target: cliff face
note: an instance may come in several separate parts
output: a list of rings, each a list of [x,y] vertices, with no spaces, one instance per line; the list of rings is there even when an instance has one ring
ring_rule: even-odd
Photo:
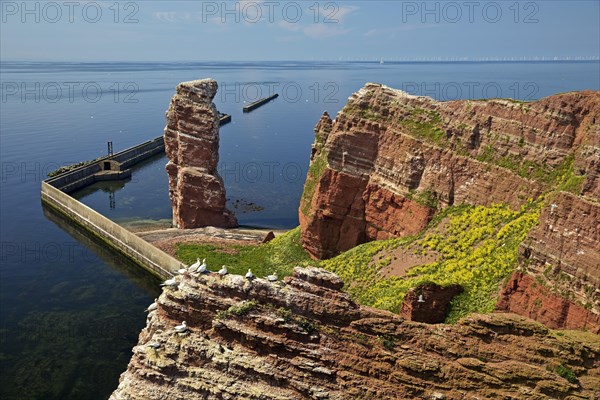
[[[439,209],[455,204],[477,204],[506,203],[515,208],[562,182],[578,194],[597,200],[600,196],[600,92],[584,92],[560,94],[531,103],[501,100],[439,102],[427,97],[418,97],[377,84],[368,84],[350,98],[347,104],[334,121],[324,114],[315,129],[316,137],[308,176],[299,211],[304,248],[315,258],[329,258],[366,241],[415,234],[424,228]]]
[[[537,320],[552,328],[585,329],[600,334],[600,204],[587,198],[563,192],[547,199],[547,204],[540,216],[538,226],[533,229],[520,247],[520,263],[530,274],[516,273],[505,287],[498,305],[499,309],[521,314]]]
[[[166,153],[169,159],[166,169],[169,176],[169,194],[172,202],[174,226],[183,229],[208,226],[225,227],[233,227],[237,225],[236,218],[225,208],[226,198],[223,182],[217,171],[219,143],[219,119],[216,107],[212,101],[217,91],[217,82],[211,79],[183,82],[177,86],[177,92],[173,97],[166,115],[167,122],[164,135]]]
[[[416,399],[512,398],[525,399],[569,398],[594,399],[600,384],[600,344],[596,335],[566,332],[559,335],[536,323],[511,314],[476,315],[456,325],[428,325],[405,321],[397,315],[357,305],[341,290],[342,282],[333,274],[314,268],[295,268],[294,275],[274,284],[261,279],[249,281],[240,276],[208,274],[197,277],[180,274],[178,289],[166,289],[158,300],[158,309],[149,315],[147,326],[141,333],[131,361],[111,399],[127,400],[216,399]],[[186,333],[176,333],[173,328],[186,320],[190,330]]]

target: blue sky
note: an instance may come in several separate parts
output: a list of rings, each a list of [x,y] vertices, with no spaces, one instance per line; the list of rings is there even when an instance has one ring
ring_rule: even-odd
[[[64,1],[2,1],[0,46],[1,60],[131,61],[326,60],[350,60],[442,58],[563,57],[598,57],[600,52],[600,1],[545,0],[537,1],[316,1],[147,1],[74,1],[66,6]]]

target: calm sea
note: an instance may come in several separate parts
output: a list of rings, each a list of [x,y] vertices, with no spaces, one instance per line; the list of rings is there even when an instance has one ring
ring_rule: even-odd
[[[41,179],[56,167],[105,155],[108,140],[113,142],[116,151],[162,135],[166,108],[178,82],[212,76],[221,87],[215,101],[220,111],[233,115],[233,122],[221,128],[220,171],[225,181],[230,204],[242,225],[288,229],[297,225],[297,209],[305,177],[315,125],[324,110],[335,116],[350,95],[367,82],[378,82],[416,94],[444,100],[501,97],[531,100],[560,92],[585,89],[600,90],[600,68],[597,62],[515,63],[298,63],[49,63],[15,62],[1,64],[0,143],[1,166],[0,369],[0,398],[5,399],[107,399],[125,369],[138,334],[145,323],[144,309],[160,291],[156,281],[41,206],[39,192]],[[75,193],[78,198],[118,222],[170,220],[171,213],[167,190],[166,158],[159,156],[136,167],[132,178],[125,182],[97,185]],[[277,92],[280,98],[246,115],[241,111],[244,104]]]

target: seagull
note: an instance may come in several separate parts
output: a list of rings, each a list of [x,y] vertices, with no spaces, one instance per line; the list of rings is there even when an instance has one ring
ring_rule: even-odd
[[[174,287],[178,285],[178,282],[174,279],[169,279],[167,280],[166,280],[159,286]]]
[[[188,271],[186,268],[182,268],[177,271],[179,274],[184,274],[185,272],[189,272]]]
[[[181,325],[176,326],[174,329],[177,333],[183,333],[187,331],[188,329],[188,325],[187,327],[186,321],[183,321]]]
[[[254,279],[254,275],[251,271],[251,270],[250,268],[246,274],[245,273],[245,278],[249,280],[250,280]]]
[[[201,265],[200,264],[196,270],[196,273],[204,273],[208,271],[207,268],[206,260],[204,258],[203,261]]]
[[[273,282],[277,281],[278,280],[278,276],[276,272],[275,271],[272,275],[268,275],[266,278],[268,281]]]
[[[152,342],[154,343],[149,343],[147,346],[155,350],[159,349],[161,346],[161,344],[157,342]]]
[[[422,303],[426,302],[425,301],[422,294],[421,293],[418,297],[418,298],[417,302]]]
[[[191,265],[189,266],[188,270],[191,272],[195,272],[200,265],[200,261],[198,257],[197,260],[197,261]]]
[[[224,264],[221,269],[218,272],[219,275],[224,276],[228,274],[228,271],[226,266]]]
[[[151,312],[157,309],[158,305],[157,303],[157,299],[154,299],[154,302],[147,307],[144,311],[147,312]]]

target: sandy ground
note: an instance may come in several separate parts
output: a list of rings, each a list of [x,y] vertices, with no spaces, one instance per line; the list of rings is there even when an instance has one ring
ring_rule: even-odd
[[[385,277],[394,276],[399,276],[397,277],[405,276],[408,270],[416,266],[431,263],[437,260],[437,256],[433,253],[425,255],[419,254],[415,254],[414,249],[410,246],[406,248],[402,247],[392,250],[383,252],[377,255],[375,261],[379,261],[387,257],[391,257],[391,264],[379,270],[379,274]]]
[[[151,229],[156,227],[147,226],[148,230],[139,229],[135,231],[138,236],[151,243],[158,248],[173,256],[175,255],[175,244],[183,243],[211,244],[226,247],[234,245],[256,245],[260,244],[271,230],[257,229],[247,229],[241,228],[227,229],[211,227],[192,229],[181,229],[173,228]],[[272,232],[277,236],[287,231],[278,230]]]

